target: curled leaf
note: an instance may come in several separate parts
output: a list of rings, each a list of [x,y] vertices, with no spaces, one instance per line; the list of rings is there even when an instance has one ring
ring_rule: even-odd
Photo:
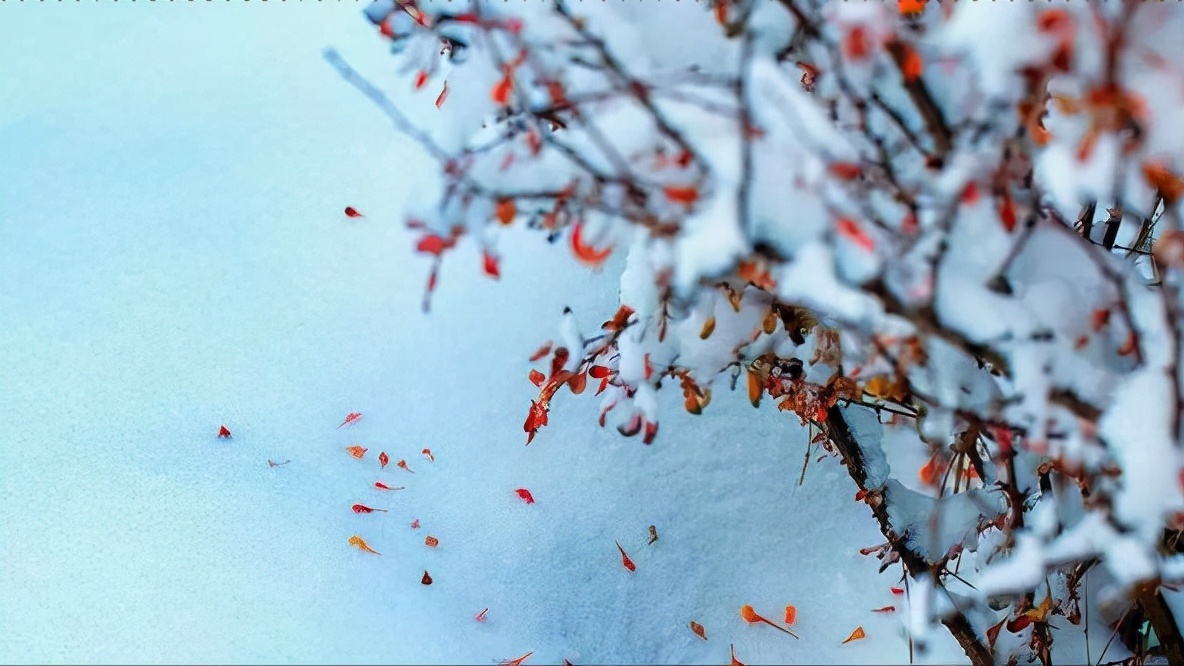
[[[581,262],[593,268],[597,268],[604,263],[611,254],[613,249],[611,246],[598,250],[583,241],[583,223],[581,222],[576,224],[571,235],[571,245],[576,258]]]

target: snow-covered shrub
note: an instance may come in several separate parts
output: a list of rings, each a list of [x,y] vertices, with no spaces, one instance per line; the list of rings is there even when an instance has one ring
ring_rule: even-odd
[[[565,390],[602,396],[601,421],[650,445],[658,433],[657,390],[680,390],[688,413],[699,414],[719,392],[742,387],[755,407],[768,399],[844,464],[887,541],[867,551],[898,572],[912,602],[906,628],[920,649],[934,623],[944,623],[976,665],[1049,658],[1054,615],[1076,625],[1090,611],[1109,617],[1128,649],[1184,663],[1184,644],[1164,590],[1184,579],[1181,401],[1180,269],[1184,264],[1184,66],[1179,56],[1184,13],[1161,3],[826,2],[819,0],[746,0],[687,3],[516,2],[377,0],[365,12],[397,56],[399,105],[330,50],[326,59],[440,162],[441,187],[411,204],[407,224],[422,233],[416,249],[441,260],[461,241],[481,244],[486,273],[497,278],[499,229],[522,224],[561,242],[594,270],[622,252],[619,311],[602,313],[600,331],[582,331],[567,312],[556,343],[540,348],[524,428],[528,445],[547,423],[549,405]],[[1084,595],[1086,572],[1093,573],[1097,595]],[[438,276],[432,269],[424,308]]]

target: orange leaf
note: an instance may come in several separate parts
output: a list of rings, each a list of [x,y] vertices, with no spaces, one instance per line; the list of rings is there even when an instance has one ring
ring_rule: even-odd
[[[1184,196],[1184,179],[1174,174],[1164,165],[1158,162],[1147,162],[1143,168],[1143,173],[1149,184],[1160,192],[1168,206],[1172,205],[1179,199]]]
[[[495,218],[503,225],[511,225],[516,214],[516,206],[513,199],[506,198],[502,198],[497,201],[495,208]]]
[[[898,10],[900,14],[905,15],[916,14],[923,11],[925,4],[925,0],[898,0]]]
[[[845,644],[857,640],[864,639],[866,636],[865,632],[861,625],[859,626],[849,635],[850,636],[841,643]]]
[[[934,454],[919,471],[918,474],[920,481],[926,485],[933,486],[937,484],[940,477],[944,472],[944,464],[940,461],[938,456]]]
[[[758,407],[763,393],[763,387],[759,375],[751,370],[747,370],[747,382],[748,396],[750,401],[754,407]]]
[[[923,70],[923,63],[919,55],[915,49],[905,44],[900,66],[903,77],[906,82],[910,82],[919,78]]]
[[[697,200],[699,195],[698,190],[694,187],[668,186],[664,188],[664,192],[667,198],[676,203],[680,203],[688,206],[694,204]]]
[[[610,255],[612,251],[612,246],[608,246],[602,250],[597,250],[590,245],[584,243],[582,239],[583,227],[582,229],[582,222],[576,224],[571,235],[571,243],[573,251],[577,259],[588,266],[595,268],[599,267]]]
[[[734,644],[730,644],[731,666],[746,666],[737,659],[735,655]]]
[[[760,622],[762,619],[760,615],[755,612],[753,606],[749,605],[745,605],[741,607],[740,612],[741,617],[748,623],[753,623]]]
[[[791,626],[796,622],[796,607],[792,605],[787,605],[785,609],[784,623]]]
[[[435,101],[435,105],[438,109],[442,107],[447,98],[448,92],[448,86],[447,81],[445,81],[442,89]]]
[[[433,536],[428,535],[425,539],[425,545],[432,548],[436,548],[439,544],[439,540]]]
[[[762,320],[761,331],[769,336],[776,332],[777,325],[780,321],[776,311],[770,308],[767,312]]]
[[[507,73],[493,88],[491,94],[493,101],[500,106],[507,105],[510,92],[512,88],[512,79]]]
[[[721,26],[727,24],[727,7],[726,0],[716,0],[714,8],[714,17]]]
[[[708,339],[714,330],[716,322],[714,315],[712,315],[704,322],[699,335],[700,339]]]
[[[691,630],[699,637],[703,640],[707,640],[705,629],[702,625],[692,620],[689,625]]]
[[[344,449],[357,459],[362,459],[365,455],[368,449],[365,448],[358,445],[355,445]]]

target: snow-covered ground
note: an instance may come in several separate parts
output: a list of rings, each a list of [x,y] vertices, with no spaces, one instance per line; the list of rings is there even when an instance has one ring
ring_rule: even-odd
[[[587,331],[616,308],[613,274],[594,276],[538,237],[512,234],[503,240],[502,281],[483,279],[477,250],[467,244],[445,263],[430,316],[418,310],[428,266],[402,228],[400,196],[432,173],[417,150],[320,58],[333,45],[363,72],[380,79],[392,64],[355,3],[9,3],[0,16],[0,288],[0,662],[117,663],[491,663],[533,651],[532,663],[728,663],[730,642],[743,663],[905,663],[909,657],[898,615],[869,611],[902,601],[888,591],[897,578],[857,552],[883,540],[847,476],[834,459],[813,460],[799,488],[806,437],[793,416],[751,409],[742,394],[720,394],[702,417],[682,413],[678,392],[664,391],[662,433],[652,447],[595,427],[597,401],[560,393],[548,427],[526,448],[521,424],[532,396],[527,356],[557,331],[562,307],[571,306]],[[739,618],[743,603],[778,621],[786,604],[797,605],[799,640]],[[919,662],[964,660],[951,638],[940,636]],[[407,461],[414,474],[375,461],[380,450]],[[359,534],[382,555],[363,554],[345,542]],[[355,516],[349,505],[359,502],[391,511]],[[350,410],[366,414],[358,425],[334,429]],[[622,568],[617,540],[637,564],[635,574]],[[360,462],[342,450],[354,443],[370,449]],[[706,626],[707,643],[687,629],[692,619]],[[407,488],[380,496],[374,480]],[[527,506],[513,492],[527,487],[538,502]],[[857,625],[868,639],[840,645]],[[214,436],[223,422],[235,432],[228,442]],[[435,551],[422,544],[427,533],[441,540]],[[367,216],[348,220],[346,204]],[[661,539],[646,546],[651,523]]]

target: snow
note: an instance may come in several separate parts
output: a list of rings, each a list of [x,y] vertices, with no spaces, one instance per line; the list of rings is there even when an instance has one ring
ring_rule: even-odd
[[[1133,372],[1116,388],[1113,399],[1099,423],[1099,435],[1112,450],[1123,471],[1120,488],[1116,494],[1114,510],[1117,519],[1147,545],[1157,543],[1161,537],[1163,521],[1168,514],[1184,509],[1179,481],[1179,473],[1184,462],[1170,432],[1170,419],[1165,417],[1175,409],[1171,379],[1163,371],[1150,367]]]
[[[199,5],[158,3],[29,4],[6,7],[0,54],[23,65],[1,81],[0,254],[1,357],[0,520],[5,526],[0,548],[0,663],[178,663],[489,663],[535,650],[536,663],[721,663],[731,641],[744,662],[905,662],[909,650],[893,619],[869,611],[893,601],[886,588],[894,580],[856,550],[881,538],[837,461],[811,463],[803,485],[795,485],[807,436],[774,410],[753,411],[741,395],[721,394],[701,418],[681,414],[676,392],[661,391],[662,435],[650,448],[593,427],[596,404],[560,394],[547,427],[530,447],[522,447],[521,421],[532,394],[526,357],[554,332],[564,306],[572,306],[586,335],[616,303],[613,275],[584,272],[558,247],[514,229],[500,236],[501,282],[482,278],[478,242],[466,241],[444,262],[430,317],[418,312],[429,261],[409,252],[417,237],[401,230],[403,201],[433,186],[417,147],[392,132],[389,120],[324,64],[320,49],[331,45],[363,73],[389,72],[389,57],[353,3]],[[739,619],[746,602],[772,617],[788,602],[798,605],[800,642]],[[952,638],[935,635],[920,663],[962,660]],[[373,463],[379,450],[407,460],[415,475]],[[382,556],[363,554],[345,544],[350,534],[362,535]],[[465,104],[467,94],[453,73],[448,104]],[[621,568],[616,539],[638,564],[634,575]],[[700,642],[685,626],[692,618],[706,625],[709,642]],[[407,487],[388,496],[371,487],[379,478]],[[354,515],[354,502],[390,509],[390,514]],[[857,624],[866,627],[867,640],[839,645]],[[341,450],[356,442],[371,450],[360,462]],[[350,410],[366,415],[357,425],[334,429]],[[525,506],[512,491],[529,488],[538,502]],[[649,524],[657,525],[660,541],[644,545]],[[214,437],[221,422],[233,429],[230,441]],[[436,551],[422,546],[426,533],[441,540]],[[346,204],[367,217],[344,218]],[[394,90],[396,104],[415,96]],[[472,617],[488,605],[486,624]]]
[[[864,461],[864,468],[867,476],[865,486],[869,489],[879,489],[888,481],[891,470],[882,445],[883,429],[876,415],[872,410],[848,405],[841,408],[844,420],[861,451]]]

